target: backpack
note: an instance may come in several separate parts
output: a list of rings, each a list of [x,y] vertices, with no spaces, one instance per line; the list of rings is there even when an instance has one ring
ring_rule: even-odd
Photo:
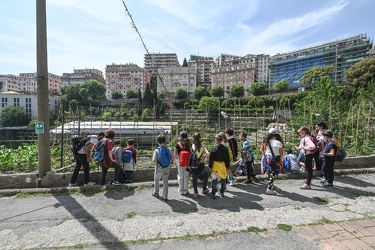
[[[94,152],[94,157],[93,157],[95,161],[102,162],[104,159],[104,153],[105,155],[104,149],[107,143],[107,139],[106,139],[102,138],[104,139],[99,140],[97,144],[96,144],[94,148],[95,154]]]
[[[289,156],[287,154],[283,160],[283,167],[287,170],[291,170],[291,161]]]
[[[189,161],[189,167],[196,168],[200,165],[199,164],[200,160],[203,155],[203,151],[199,158],[197,156],[196,151],[192,150],[190,154]]]
[[[181,142],[178,143],[181,149],[181,153],[180,151],[179,156],[180,166],[187,167],[185,166],[189,166],[189,161],[191,153],[189,150],[183,148]]]
[[[314,153],[318,151],[318,141],[316,137],[312,136],[310,136],[311,141],[312,141],[315,146],[316,147],[312,150],[310,150],[311,153],[309,154],[316,154]]]
[[[128,147],[124,149],[122,156],[122,162],[124,163],[128,163],[132,162],[132,158],[134,150],[135,149],[128,148]]]
[[[80,151],[82,147],[85,146],[85,145],[90,138],[85,138],[77,135],[73,135],[71,139],[71,147],[70,145],[71,150],[74,154],[74,155],[78,153],[79,149]]]
[[[162,147],[158,147],[158,163],[161,167],[165,168],[170,166],[171,161],[171,157],[169,148],[165,146],[160,146]]]
[[[337,147],[337,152],[335,157],[335,161],[340,162],[344,162],[342,161],[346,158],[347,154],[344,148],[340,147]]]

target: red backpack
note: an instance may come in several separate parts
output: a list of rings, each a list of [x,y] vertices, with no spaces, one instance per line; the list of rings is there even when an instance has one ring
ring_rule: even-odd
[[[179,154],[179,156],[180,166],[184,167],[188,167],[189,165],[189,161],[191,152],[188,150],[184,148],[183,147],[181,142],[178,142],[179,147],[180,145],[181,151]]]
[[[315,153],[318,149],[318,141],[316,137],[312,136],[310,136],[311,141],[312,141],[315,146],[316,147],[312,150],[310,150],[310,154],[315,154]]]

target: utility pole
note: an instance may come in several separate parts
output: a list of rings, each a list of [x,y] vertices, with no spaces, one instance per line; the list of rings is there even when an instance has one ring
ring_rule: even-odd
[[[49,108],[48,78],[47,48],[47,37],[46,14],[46,0],[36,0],[36,23],[37,31],[36,29],[37,49],[37,97],[38,117],[38,121],[41,122],[42,126],[44,125],[44,130],[40,133],[38,133],[38,151],[39,173],[39,177],[45,176],[48,171],[51,171],[51,163],[50,140]]]

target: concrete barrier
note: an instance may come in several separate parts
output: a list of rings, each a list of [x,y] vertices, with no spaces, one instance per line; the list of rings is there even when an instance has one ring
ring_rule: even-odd
[[[72,173],[58,173],[50,172],[42,178],[38,177],[37,173],[17,174],[0,174],[0,189],[32,188],[39,187],[37,188],[50,187],[63,187],[68,185]],[[348,157],[342,163],[338,163],[334,166],[338,173],[344,170],[350,170],[370,168],[375,167],[375,155],[366,156]],[[148,169],[136,170],[134,181],[136,182],[153,181],[154,168]],[[101,171],[92,171],[90,174],[90,180],[100,184],[100,179]],[[172,166],[169,178],[172,180],[177,180],[177,168]],[[260,162],[255,162],[255,171],[258,175],[260,172]],[[77,181],[78,185],[83,185],[83,175],[79,174]],[[113,171],[109,171],[107,178],[107,182],[109,182],[113,175]],[[237,166],[232,166],[231,168],[234,173]]]

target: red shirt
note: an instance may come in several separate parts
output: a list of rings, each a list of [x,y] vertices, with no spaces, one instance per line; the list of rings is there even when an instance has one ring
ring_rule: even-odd
[[[109,139],[108,138],[106,145],[104,149],[104,158],[103,162],[104,166],[108,168],[112,167],[112,162],[109,156],[109,153],[113,154],[112,153],[113,145],[113,141]]]

